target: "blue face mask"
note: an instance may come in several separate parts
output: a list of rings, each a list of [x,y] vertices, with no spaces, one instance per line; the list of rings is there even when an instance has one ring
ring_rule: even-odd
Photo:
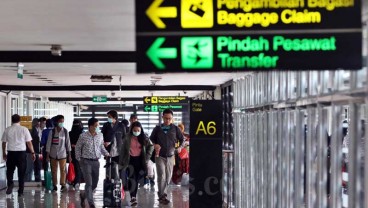
[[[98,132],[96,133],[100,132],[100,128],[98,127],[96,127],[95,130],[95,132]]]
[[[136,137],[140,135],[141,132],[140,131],[136,132],[134,131],[132,132],[135,137],[136,135]]]
[[[58,125],[61,129],[62,128],[64,127],[64,123],[58,123]]]
[[[108,118],[108,122],[111,123],[113,122],[113,119],[112,118]]]

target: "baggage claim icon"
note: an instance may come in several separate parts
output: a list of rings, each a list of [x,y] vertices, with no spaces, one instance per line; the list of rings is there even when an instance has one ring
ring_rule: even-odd
[[[214,23],[213,4],[212,0],[182,0],[181,3],[181,24],[182,28],[212,28]]]

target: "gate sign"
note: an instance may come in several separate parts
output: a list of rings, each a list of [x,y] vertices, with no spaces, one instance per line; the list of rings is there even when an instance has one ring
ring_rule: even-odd
[[[361,0],[170,0],[144,0],[136,4],[137,53],[140,60],[137,64],[137,73],[166,72],[188,72],[247,71],[282,69],[292,70],[305,69],[360,69],[362,65],[362,55]]]

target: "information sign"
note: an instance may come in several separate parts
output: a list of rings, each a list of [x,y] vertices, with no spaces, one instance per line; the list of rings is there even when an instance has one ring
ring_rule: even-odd
[[[147,97],[143,97],[144,104],[173,104],[184,103],[188,103],[188,97],[184,96],[151,96]]]
[[[93,96],[93,102],[107,102],[107,97],[105,96]]]
[[[312,69],[361,69],[362,63],[361,0],[201,0],[147,0],[136,4],[137,53],[140,60],[137,64],[137,73],[166,72],[205,72],[228,71],[252,71],[282,69],[287,70]]]

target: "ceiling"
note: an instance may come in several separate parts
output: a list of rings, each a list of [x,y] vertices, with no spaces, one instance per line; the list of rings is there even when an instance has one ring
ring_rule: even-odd
[[[21,0],[1,1],[0,14],[0,51],[50,51],[51,44],[60,44],[65,51],[135,51],[135,0],[111,0],[107,1],[95,0],[71,0],[55,1],[41,0],[35,1]],[[165,74],[136,74],[136,63],[24,63],[25,74],[23,79],[17,79],[17,63],[0,63],[0,85],[14,85],[31,86],[43,86],[51,88],[55,86],[100,85],[147,86],[147,89],[152,85],[159,86],[184,85],[191,86],[196,85],[217,86],[235,78],[243,77],[246,73],[187,73]],[[26,91],[25,94],[52,98],[57,97],[89,98],[94,95],[106,95],[111,97],[111,90],[101,91],[82,91],[77,89],[70,91]],[[115,97],[138,97],[156,95],[173,95],[184,94],[184,90],[157,91],[151,90],[131,90],[115,91]],[[110,75],[114,78],[111,83],[91,83],[90,75]],[[368,21],[367,11],[368,1],[363,0],[363,20]],[[198,95],[202,91],[187,91],[185,95],[192,97]],[[121,83],[119,80],[121,75]]]
[[[75,0],[52,1],[41,0],[37,1],[16,0],[2,2],[0,9],[0,51],[50,51],[51,44],[58,44],[62,46],[63,51],[135,51],[135,23],[134,0],[111,0],[107,1],[95,0]],[[17,63],[0,63],[0,85],[45,86],[110,85],[137,86],[148,86],[193,85],[201,85],[218,86],[234,78],[241,77],[245,73],[198,73],[192,74],[188,73],[164,74],[157,75],[153,74],[136,74],[136,63],[24,63],[24,79],[17,79]],[[112,98],[111,91],[78,91],[78,86],[75,91],[28,91],[24,94],[45,97],[81,97],[87,98],[96,95],[106,95]],[[115,91],[114,97],[139,97],[155,95],[165,96],[184,94],[183,90],[158,91],[152,90],[126,91]],[[111,83],[92,83],[90,79],[91,75],[110,75],[114,78]],[[192,97],[202,93],[198,91],[186,91],[186,95]],[[119,80],[121,75],[121,83]]]

